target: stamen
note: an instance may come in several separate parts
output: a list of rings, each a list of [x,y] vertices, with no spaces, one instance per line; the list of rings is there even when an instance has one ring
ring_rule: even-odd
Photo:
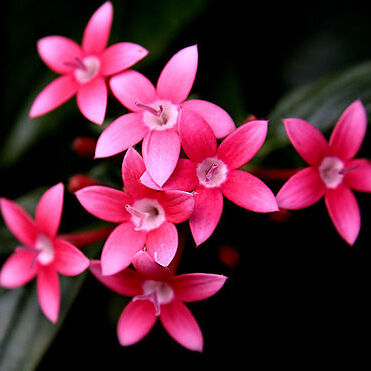
[[[125,205],[125,209],[132,215],[140,219],[137,227],[136,229],[140,229],[143,225],[144,220],[149,217],[149,213],[145,212],[143,212],[129,205]]]
[[[159,109],[156,109],[148,105],[143,104],[136,101],[135,104],[135,105],[144,110],[152,114],[157,117],[161,117],[161,116],[163,112],[163,105],[159,105]]]
[[[212,178],[216,171],[218,167],[218,165],[214,163],[213,163],[209,170],[207,172],[205,178],[205,179],[208,183]]]
[[[354,165],[354,166],[348,168],[344,168],[338,172],[340,173],[338,174],[344,175],[354,170],[355,170],[360,166],[358,165]]]
[[[21,246],[16,248],[16,251],[18,251],[20,250],[33,252],[35,255],[31,263],[30,268],[31,269],[33,269],[34,268],[38,257],[41,252],[41,250],[39,250],[33,247],[25,246]]]
[[[87,67],[86,66],[81,59],[80,59],[76,57],[74,58],[75,62],[71,61],[67,62],[64,62],[64,65],[69,66],[74,68],[84,70],[82,71],[87,71]]]
[[[159,303],[156,291],[153,292],[148,294],[146,294],[138,295],[132,298],[134,302],[138,300],[147,300],[153,303],[155,308],[156,314],[156,316],[159,316],[161,312],[160,305],[160,303]]]

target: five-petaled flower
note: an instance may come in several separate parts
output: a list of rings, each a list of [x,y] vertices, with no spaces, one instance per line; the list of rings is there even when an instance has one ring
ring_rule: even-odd
[[[57,232],[59,227],[62,213],[64,185],[59,183],[45,192],[37,205],[34,222],[30,217],[17,203],[4,198],[0,200],[1,209],[5,223],[14,236],[21,242],[22,246],[17,247],[15,252],[6,260],[0,272],[0,285],[6,288],[15,288],[25,284],[37,275],[37,290],[40,306],[47,318],[55,323],[58,318],[60,303],[60,290],[58,273],[68,276],[74,276],[83,272],[89,265],[89,261],[80,250],[65,240],[58,238]]]
[[[277,195],[278,207],[285,209],[301,209],[312,205],[324,196],[326,205],[331,219],[339,234],[348,244],[353,245],[359,233],[360,227],[360,213],[357,201],[351,189],[363,192],[371,192],[371,163],[365,159],[353,159],[360,148],[366,132],[367,122],[367,116],[362,103],[358,100],[349,106],[340,117],[331,135],[329,143],[318,129],[304,120],[293,118],[284,119],[286,131],[294,147],[301,156],[310,166],[298,172],[285,183]]]
[[[192,302],[206,299],[219,291],[226,281],[227,277],[221,275],[198,273],[174,275],[174,269],[165,269],[157,265],[145,251],[139,251],[133,259],[134,269],[128,268],[116,274],[108,276],[102,274],[100,261],[93,261],[90,268],[95,277],[106,286],[117,293],[126,296],[133,297],[132,301],[126,306],[120,317],[117,328],[117,333],[120,344],[124,346],[128,346],[138,342],[150,332],[158,317],[168,334],[180,344],[188,349],[201,352],[203,348],[203,337],[198,324],[184,302]]]
[[[223,109],[212,103],[202,100],[193,99],[186,101],[193,84],[196,74],[198,59],[197,45],[182,49],[174,55],[166,65],[161,73],[155,88],[145,76],[133,70],[123,72],[113,77],[109,82],[113,93],[124,106],[134,112],[123,115],[110,124],[100,136],[96,149],[96,158],[112,156],[138,143],[143,139],[142,148],[142,153],[147,170],[158,185],[162,186],[167,180],[175,169],[180,155],[181,143],[178,133],[178,126],[182,119],[182,113],[190,110],[195,111],[202,115],[212,129],[217,138],[222,138],[234,130],[235,126],[230,116]]]
[[[62,75],[47,86],[36,98],[30,110],[30,117],[40,116],[58,107],[77,93],[77,104],[82,114],[91,121],[98,124],[103,124],[107,103],[107,88],[105,78],[129,68],[147,55],[147,50],[136,44],[128,42],[117,43],[106,48],[111,28],[113,13],[113,8],[111,2],[106,2],[95,12],[88,23],[83,36],[81,47],[71,39],[60,36],[50,36],[40,39],[37,44],[39,55],[48,67],[55,72]]]

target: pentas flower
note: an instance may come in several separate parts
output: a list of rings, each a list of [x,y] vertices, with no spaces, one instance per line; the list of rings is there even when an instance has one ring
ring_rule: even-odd
[[[178,233],[174,223],[180,223],[189,219],[194,207],[194,199],[192,194],[178,190],[160,192],[147,188],[138,181],[145,170],[143,159],[132,147],[127,152],[123,161],[122,172],[125,192],[103,186],[92,186],[84,188],[76,192],[76,196],[85,209],[98,218],[115,223],[120,223],[112,232],[105,243],[101,257],[103,274],[111,275],[127,267],[131,262],[135,254],[145,246],[149,253],[157,263],[166,266],[171,262],[177,250],[178,244]]]
[[[77,93],[77,104],[82,114],[91,121],[98,124],[102,124],[105,116],[107,101],[107,89],[105,78],[130,67],[146,56],[148,52],[142,47],[134,43],[124,42],[118,43],[106,48],[111,28],[113,13],[113,8],[111,2],[105,2],[91,17],[84,32],[81,47],[71,39],[60,36],[50,36],[40,39],[37,44],[38,53],[42,59],[51,70],[62,75],[50,84],[38,95],[31,108],[30,117],[35,117],[43,115],[59,106]]]
[[[303,120],[294,118],[288,118],[283,121],[288,135],[294,147],[301,156],[310,166],[299,171],[286,182],[277,195],[278,204],[281,209],[299,209],[308,207],[315,203],[324,196],[326,205],[331,219],[340,236],[349,244],[353,245],[359,233],[360,227],[360,213],[357,201],[351,189],[363,192],[371,192],[371,167],[370,162],[364,159],[354,159],[361,145],[365,135],[367,124],[367,116],[361,101],[357,100],[346,109],[335,126],[328,143],[322,133],[315,127]]]
[[[142,145],[142,153],[146,167],[151,175],[158,185],[162,186],[170,176],[174,170],[178,161],[181,147],[180,139],[178,135],[178,124],[182,120],[181,111],[193,110],[201,114],[211,127],[217,138],[221,138],[233,131],[235,127],[231,117],[221,108],[209,102],[195,99],[186,101],[193,84],[196,74],[198,59],[197,45],[194,45],[181,50],[172,57],[161,73],[155,88],[145,76],[133,70],[124,72],[110,79],[110,86],[114,95],[124,106],[133,112],[119,117],[106,128],[99,138],[96,149],[96,158],[112,156],[138,143],[144,138]]]
[[[58,237],[57,233],[60,223],[62,211],[64,186],[60,182],[45,192],[37,206],[35,216],[35,222],[17,203],[4,198],[0,199],[0,205],[4,220],[9,229],[21,244],[5,262],[0,272],[0,285],[6,288],[15,288],[25,284],[36,276],[37,282],[37,292],[41,309],[49,320],[55,323],[58,318],[60,303],[60,290],[58,273],[68,276],[74,276],[83,272],[89,265],[89,260],[74,246],[68,242]]]
[[[264,143],[267,132],[267,121],[259,120],[246,123],[234,131],[225,138],[218,148],[216,137],[207,122],[197,113],[190,111],[184,111],[179,127],[183,148],[189,159],[180,159],[178,165],[170,179],[164,185],[161,189],[173,189],[194,190],[195,204],[194,211],[190,219],[190,227],[195,241],[197,245],[201,244],[212,234],[220,219],[223,207],[223,194],[230,200],[240,206],[256,212],[272,212],[278,210],[276,200],[271,190],[259,179],[253,175],[237,169],[249,161],[257,152]],[[160,189],[151,177],[150,172],[145,172],[141,178],[142,183],[155,189]]]
[[[121,295],[133,297],[132,301],[126,306],[120,317],[117,328],[117,333],[120,344],[126,346],[136,343],[146,336],[159,318],[164,328],[172,338],[187,349],[201,352],[203,348],[203,337],[198,323],[184,303],[202,300],[212,296],[221,289],[227,277],[220,275],[199,273],[185,274],[175,276],[173,271],[162,268],[155,264],[146,252],[142,251],[136,255],[133,261],[135,270],[128,268],[116,274],[108,276],[102,274],[101,266],[99,261],[92,262],[90,269],[96,278],[113,291]]]

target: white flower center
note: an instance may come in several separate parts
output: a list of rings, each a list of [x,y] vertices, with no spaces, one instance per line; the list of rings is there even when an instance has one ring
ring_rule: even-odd
[[[143,121],[146,126],[152,130],[162,131],[167,130],[175,126],[177,122],[179,111],[178,106],[171,103],[171,102],[164,100],[159,100],[149,105],[146,105],[139,102],[135,102],[137,106],[145,111],[143,114]]]
[[[319,167],[319,173],[321,178],[325,184],[327,188],[333,189],[337,187],[338,185],[342,183],[344,175],[344,163],[338,157],[332,156],[326,156],[322,161]]]
[[[35,246],[35,249],[38,250],[37,259],[39,263],[43,265],[47,265],[51,263],[54,259],[55,253],[52,241],[49,238],[42,234],[40,234],[37,239]]]
[[[81,84],[85,84],[89,82],[94,78],[96,77],[100,70],[101,64],[100,60],[98,57],[92,56],[88,56],[90,57],[86,57],[82,60],[76,59],[76,68],[74,72],[75,77],[77,81]]]
[[[205,159],[197,165],[197,170],[196,170],[199,181],[202,185],[208,188],[212,188],[220,186],[226,179],[228,170],[224,162],[219,159],[215,157],[210,157]]]

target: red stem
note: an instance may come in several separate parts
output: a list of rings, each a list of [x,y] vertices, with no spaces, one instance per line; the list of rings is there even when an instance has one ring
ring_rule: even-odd
[[[109,226],[107,227],[103,227],[96,229],[83,232],[76,232],[65,234],[59,235],[60,238],[69,242],[77,247],[84,247],[101,241],[108,237],[114,228],[114,226]]]

